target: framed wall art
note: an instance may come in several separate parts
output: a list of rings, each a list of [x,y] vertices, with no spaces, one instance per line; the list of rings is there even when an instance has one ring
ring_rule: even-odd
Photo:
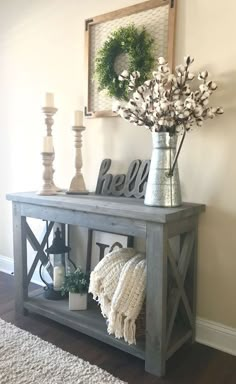
[[[89,229],[88,234],[87,262],[87,271],[92,271],[98,263],[105,255],[113,250],[118,249],[124,247],[133,247],[134,242],[134,238],[131,236],[122,235],[95,230]]]
[[[174,51],[175,20],[176,18],[176,0],[150,0],[115,11],[88,19],[85,21],[85,33],[86,87],[86,102],[84,110],[85,117],[107,117],[118,116],[112,110],[112,104],[114,100],[108,93],[106,88],[101,91],[101,87],[98,82],[97,69],[98,56],[100,55],[103,48],[107,49],[106,43],[115,36],[117,42],[124,32],[123,28],[128,35],[130,27],[135,38],[136,34],[144,30],[146,35],[144,38],[144,46],[147,50],[147,54],[151,54],[150,60],[153,64],[153,71],[158,57],[163,56],[168,62],[173,69]],[[124,70],[128,69],[131,61],[138,61],[138,51],[137,49],[134,57],[130,57],[131,52],[123,49],[114,51],[108,56],[113,58],[112,66],[112,70],[115,75],[110,83],[116,83],[119,76]],[[130,43],[130,34],[127,39],[119,40],[121,46],[128,47]],[[152,40],[150,49],[148,48],[146,42]],[[139,61],[141,64],[144,60]],[[139,68],[134,69],[139,71]],[[119,88],[121,86],[117,83]]]

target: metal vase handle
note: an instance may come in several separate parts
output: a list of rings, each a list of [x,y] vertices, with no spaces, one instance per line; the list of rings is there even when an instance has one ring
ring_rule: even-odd
[[[183,135],[177,151],[172,165],[171,166],[169,171],[167,175],[168,177],[172,177],[174,172],[175,167],[177,163],[178,158],[183,144],[186,134],[186,132],[185,130]]]

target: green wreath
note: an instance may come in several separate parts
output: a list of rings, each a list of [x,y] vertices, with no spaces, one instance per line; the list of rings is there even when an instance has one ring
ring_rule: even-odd
[[[139,71],[140,73],[140,77],[137,82],[137,85],[141,84],[148,79],[154,64],[154,57],[152,51],[153,40],[144,28],[140,31],[133,25],[120,28],[111,34],[105,42],[102,48],[100,49],[96,58],[95,69],[95,75],[99,85],[99,91],[106,90],[108,95],[116,98],[120,100],[128,100],[129,98],[128,81],[121,81],[118,79],[119,75],[115,72],[114,65],[115,61],[118,55],[124,53],[128,55],[128,72]]]

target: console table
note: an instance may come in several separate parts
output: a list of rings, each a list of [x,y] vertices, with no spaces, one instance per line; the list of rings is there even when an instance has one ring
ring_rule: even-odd
[[[184,204],[178,208],[159,208],[144,206],[143,201],[137,199],[108,197],[93,195],[79,196],[59,194],[54,196],[40,196],[33,192],[7,194],[7,199],[12,201],[13,209],[13,224],[14,258],[16,289],[16,310],[22,313],[26,310],[40,314],[145,360],[145,367],[146,371],[162,377],[165,373],[166,360],[176,352],[183,344],[194,341],[195,337],[196,277],[197,244],[198,215],[205,209],[203,205],[195,204]],[[28,286],[38,261],[45,261],[44,249],[54,222],[58,223],[81,226],[97,230],[140,237],[146,239],[147,279],[146,300],[146,334],[144,338],[137,340],[137,344],[130,346],[122,340],[117,339],[107,334],[105,320],[101,315],[98,306],[90,306],[87,311],[69,311],[67,301],[49,301],[44,298],[42,292],[28,292]],[[50,221],[49,226],[41,242],[35,237],[26,219],[33,218]],[[27,269],[27,240],[37,252],[31,268]],[[173,249],[173,238],[175,243],[175,249]]]

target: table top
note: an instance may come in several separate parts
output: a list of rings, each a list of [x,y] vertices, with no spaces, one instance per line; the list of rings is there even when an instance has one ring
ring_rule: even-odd
[[[45,207],[54,207],[64,209],[112,216],[117,217],[122,217],[140,220],[163,223],[175,221],[197,215],[206,210],[204,204],[184,203],[179,207],[167,208],[145,206],[143,199],[103,196],[91,193],[87,195],[69,195],[63,192],[58,193],[52,196],[45,196],[39,195],[35,192],[20,192],[7,194],[6,199],[16,203],[27,204]]]

